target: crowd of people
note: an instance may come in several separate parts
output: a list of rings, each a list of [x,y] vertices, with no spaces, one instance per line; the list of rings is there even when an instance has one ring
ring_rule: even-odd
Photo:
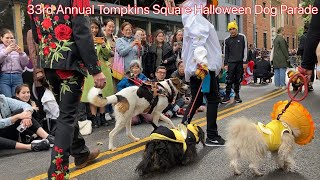
[[[114,124],[112,105],[100,108],[89,103],[87,98],[90,88],[95,87],[102,88],[101,96],[106,97],[130,86],[138,86],[147,81],[158,82],[168,78],[175,77],[186,83],[190,83],[190,91],[185,94],[179,94],[173,103],[168,106],[162,113],[166,116],[171,118],[176,116],[182,118],[182,123],[190,122],[193,116],[202,105],[213,111],[207,112],[208,119],[217,119],[218,103],[229,103],[232,97],[238,103],[242,102],[240,95],[241,84],[245,85],[255,83],[260,79],[260,83],[271,83],[273,75],[276,88],[286,88],[285,80],[287,68],[291,66],[296,66],[298,62],[298,55],[303,55],[304,45],[300,45],[298,50],[289,50],[287,43],[283,36],[284,28],[279,28],[271,50],[257,49],[252,44],[248,45],[246,36],[238,32],[237,22],[230,22],[228,26],[229,35],[223,43],[223,54],[215,31],[212,25],[208,23],[208,28],[199,27],[199,29],[186,26],[176,31],[169,41],[166,40],[164,31],[160,29],[154,32],[154,42],[147,42],[146,30],[134,26],[125,21],[120,28],[121,36],[114,36],[115,22],[109,18],[102,23],[93,17],[90,22],[90,27],[86,27],[84,16],[76,16],[73,20],[73,37],[68,37],[65,33],[50,35],[60,30],[57,22],[48,27],[41,27],[38,16],[34,14],[32,31],[28,31],[28,55],[17,45],[13,32],[7,29],[1,30],[0,59],[0,103],[1,107],[0,120],[0,149],[24,149],[36,151],[47,150],[54,144],[58,147],[67,150],[76,158],[75,162],[77,167],[82,167],[97,156],[100,151],[89,151],[82,137],[79,133],[79,125],[72,125],[77,113],[76,119],[80,121],[91,120],[93,129]],[[211,75],[209,91],[200,94],[199,98],[195,99],[197,91],[204,77],[190,74],[196,69],[192,55],[183,56],[183,47],[188,51],[186,44],[195,43],[191,35],[202,36],[207,40],[209,35],[214,41],[198,42],[194,53],[198,57],[203,57],[198,61],[208,63],[200,69]],[[224,139],[218,135],[216,121],[211,121],[207,131],[209,137],[205,142],[209,145],[224,145]],[[33,65],[33,83],[24,85],[23,73],[30,60]],[[149,114],[140,114],[132,119],[132,124],[136,125],[152,119]],[[204,43],[208,43],[212,48],[212,52],[203,51]],[[212,63],[209,58],[213,58],[218,55],[221,61]],[[196,16],[200,22],[209,23],[204,17]],[[54,28],[55,32],[42,33],[50,28]],[[69,19],[64,17],[65,22],[58,23],[68,25]],[[55,168],[53,164],[48,172],[54,172]],[[302,36],[300,44],[304,43],[306,37]],[[188,34],[187,39],[183,39],[185,30]],[[196,109],[190,109],[194,101]],[[56,157],[56,152],[52,151],[52,158]],[[68,161],[68,155],[64,160],[65,165]],[[313,90],[311,82],[308,90]],[[212,71],[213,67],[222,67]],[[59,21],[58,15],[54,20]],[[308,31],[307,24],[304,32]],[[79,106],[77,99],[81,99]],[[70,56],[69,51],[75,54]]]

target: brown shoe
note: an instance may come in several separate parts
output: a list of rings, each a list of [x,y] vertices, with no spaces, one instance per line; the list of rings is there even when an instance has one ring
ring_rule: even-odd
[[[80,169],[86,167],[88,164],[89,163],[95,159],[97,158],[97,157],[100,153],[101,152],[97,149],[96,149],[92,151],[91,151],[86,161],[79,165],[76,165],[76,168]]]

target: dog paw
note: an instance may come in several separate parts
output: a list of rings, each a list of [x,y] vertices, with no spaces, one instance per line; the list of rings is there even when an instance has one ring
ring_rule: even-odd
[[[234,173],[234,175],[241,175],[243,173],[241,171],[237,170],[235,170]]]
[[[116,150],[116,147],[112,147],[114,146],[110,147],[109,146],[109,150],[114,151]]]
[[[135,137],[134,142],[136,142],[140,141],[140,138],[136,138]]]

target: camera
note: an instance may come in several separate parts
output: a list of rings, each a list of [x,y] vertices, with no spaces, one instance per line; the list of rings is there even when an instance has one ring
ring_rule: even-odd
[[[25,128],[23,124],[20,124],[17,128],[17,130],[21,133],[26,130],[26,126]]]

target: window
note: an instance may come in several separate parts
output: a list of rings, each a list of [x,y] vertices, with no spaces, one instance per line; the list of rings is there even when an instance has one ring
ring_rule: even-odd
[[[295,23],[295,18],[293,13],[292,15],[292,24],[294,27]]]
[[[255,43],[256,41],[255,47],[258,47],[258,34],[259,33],[255,32]]]
[[[263,1],[263,9],[265,9],[266,5],[265,1],[264,3]],[[264,12],[263,14],[263,18],[266,18],[266,14]]]
[[[275,22],[276,20],[274,16],[273,17],[272,15],[271,20],[272,27],[275,27]]]
[[[227,31],[229,31],[228,28],[228,23],[230,23],[230,14],[226,14],[226,24],[227,28],[226,26]]]
[[[295,38],[292,38],[292,43],[293,41],[292,45],[293,43],[292,48],[295,49]]]
[[[268,49],[267,48],[267,33],[263,33],[263,38],[264,48]]]
[[[219,23],[218,14],[214,14],[214,24],[216,31],[219,31]]]
[[[238,27],[238,32],[241,32],[240,27],[240,15],[236,15],[236,20]]]
[[[226,0],[226,4],[227,3],[231,4],[236,5],[236,0]]]

